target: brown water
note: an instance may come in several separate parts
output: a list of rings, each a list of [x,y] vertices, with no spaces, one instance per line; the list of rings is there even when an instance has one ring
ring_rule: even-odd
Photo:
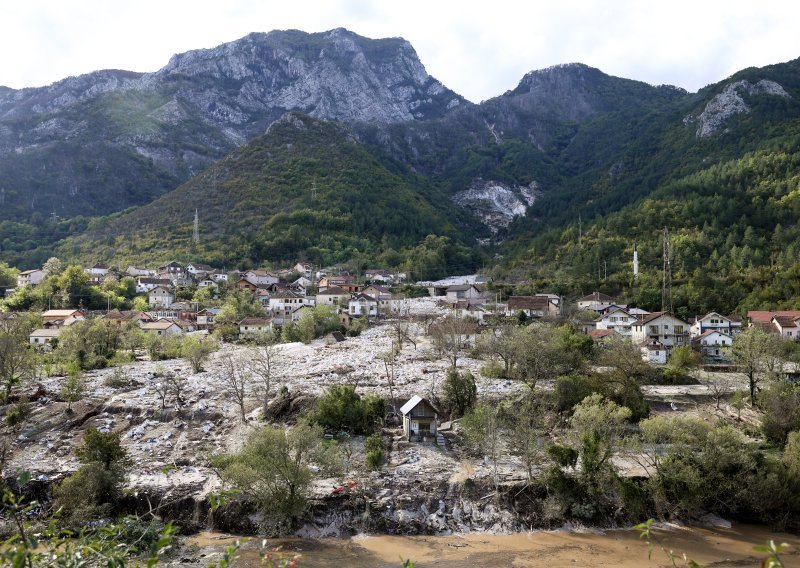
[[[296,553],[301,555],[300,566],[304,568],[402,567],[401,559],[412,559],[415,568],[439,567],[443,568],[570,567],[578,566],[627,568],[671,566],[667,555],[654,543],[652,559],[648,561],[648,547],[634,530],[582,533],[554,531],[499,535],[477,534],[441,537],[429,536],[365,536],[346,539],[286,539],[269,541],[269,546],[281,546],[285,557],[292,558]],[[762,555],[753,551],[753,546],[763,544],[769,539],[790,544],[791,548],[782,556],[786,568],[800,568],[800,537],[770,532],[765,526],[735,525],[730,529],[688,529],[660,530],[655,533],[667,550],[672,549],[678,555],[677,566],[683,566],[682,554],[708,568],[739,567],[758,567]],[[200,546],[205,553],[212,549],[220,552],[236,538],[218,533],[202,533],[188,539],[188,543]],[[259,553],[261,539],[253,539],[242,547],[236,565],[245,568],[261,567]]]

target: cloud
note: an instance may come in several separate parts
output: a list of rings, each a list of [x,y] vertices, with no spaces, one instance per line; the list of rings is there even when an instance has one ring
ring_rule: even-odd
[[[218,45],[255,31],[294,28],[317,32],[342,26],[369,37],[402,36],[412,43],[429,73],[471,100],[480,101],[513,88],[527,71],[560,63],[580,61],[611,74],[656,83],[671,83],[693,90],[724,78],[742,68],[784,61],[800,56],[800,36],[793,27],[800,18],[800,4],[785,2],[765,3],[679,0],[668,3],[604,0],[577,0],[570,2],[520,2],[508,0],[448,2],[413,0],[398,2],[355,0],[296,0],[288,4],[258,0],[169,0],[142,0],[135,2],[30,0],[5,4],[0,29],[0,49],[4,55],[0,84],[17,88],[47,84],[65,77],[107,67],[149,72],[162,67],[173,53]]]

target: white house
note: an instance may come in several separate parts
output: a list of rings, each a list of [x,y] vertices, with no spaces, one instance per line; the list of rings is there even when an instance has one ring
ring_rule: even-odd
[[[148,292],[148,303],[150,307],[155,307],[170,308],[175,301],[175,296],[171,289],[164,286],[157,286]]]
[[[719,331],[709,329],[693,341],[696,345],[704,358],[711,359],[716,359],[730,356],[730,351],[733,341],[733,337]]]
[[[172,321],[164,319],[152,322],[144,322],[140,324],[140,327],[144,332],[158,336],[167,336],[183,334],[183,330],[179,325]]]
[[[107,265],[101,263],[97,263],[90,268],[84,268],[84,272],[95,278],[101,278],[107,275],[109,271],[109,269]]]
[[[316,298],[316,303],[319,305],[342,306],[346,306],[351,296],[351,293],[341,288],[334,286],[336,287],[330,287],[317,293]]]
[[[600,330],[612,330],[628,338],[631,334],[631,326],[637,321],[637,317],[630,314],[627,310],[621,309],[616,309],[605,314],[598,318],[595,323],[595,329]]]
[[[634,343],[641,345],[650,344],[657,341],[669,350],[675,346],[686,345],[690,342],[689,323],[668,312],[655,312],[638,320],[631,327],[631,338]]]
[[[390,291],[386,288],[380,285],[371,284],[363,289],[362,293],[368,296],[370,296],[378,300],[387,300],[391,299],[392,295]]]
[[[223,282],[228,282],[228,274],[218,270],[216,270],[209,273],[209,277],[218,283]]]
[[[63,327],[49,327],[51,328],[35,329],[29,336],[29,341],[31,345],[40,350],[45,351],[49,351],[52,347],[53,341],[58,339],[58,338],[63,331]]]
[[[186,266],[187,271],[194,276],[196,276],[199,274],[207,274],[215,270],[210,265],[197,263],[191,263]]]
[[[134,277],[145,276],[143,277],[154,276],[155,272],[145,268],[139,268],[131,265],[124,271],[129,276]]]
[[[348,312],[351,316],[358,317],[378,317],[378,300],[370,296],[363,294],[358,294],[349,300],[348,307]]]
[[[577,304],[578,309],[583,310],[599,307],[608,306],[615,304],[614,298],[603,293],[595,291],[593,293],[578,299]]]
[[[304,296],[291,291],[283,291],[272,294],[268,299],[268,303],[269,309],[272,315],[284,318],[291,316],[292,312],[298,308],[304,306]]]
[[[33,269],[20,272],[17,277],[17,287],[32,286],[40,284],[45,277],[45,272],[40,269]]]
[[[481,292],[473,284],[465,284],[461,285],[455,285],[451,286],[446,289],[446,297],[448,302],[454,303],[460,300],[475,299],[481,297]]]
[[[524,313],[527,317],[544,317],[550,315],[558,315],[560,311],[559,305],[549,295],[541,294],[543,295],[525,296],[513,296],[509,298],[507,305],[506,316],[514,316],[520,312]]]
[[[273,322],[272,318],[266,318],[253,317],[249,318],[245,318],[239,322],[239,336],[244,339],[253,338],[261,334],[269,332],[273,330]]]
[[[243,273],[242,276],[254,284],[259,285],[266,285],[278,283],[279,281],[278,277],[264,270],[255,269],[253,270],[249,270]]]
[[[790,316],[776,315],[772,318],[771,322],[778,331],[782,338],[796,340],[800,339],[800,317]]]
[[[726,317],[715,312],[711,312],[701,317],[697,317],[691,327],[691,335],[695,338],[699,337],[708,330],[719,331],[728,335],[734,336],[740,332],[742,327],[741,319],[737,317]]]
[[[149,292],[159,286],[170,287],[172,283],[170,279],[165,279],[146,277],[137,277],[136,292],[140,294]]]
[[[662,365],[666,364],[669,356],[669,351],[666,346],[656,340],[653,340],[642,347],[643,355],[643,359],[651,363]]]
[[[304,290],[313,285],[313,283],[311,279],[305,276],[301,276],[289,285],[294,288],[301,288]]]
[[[205,309],[198,311],[196,315],[197,321],[197,325],[199,329],[206,329],[213,328],[215,321],[215,317],[219,312],[221,308],[205,308]]]
[[[217,287],[217,283],[213,280],[209,278],[206,278],[202,280],[197,283],[198,288],[215,288]]]

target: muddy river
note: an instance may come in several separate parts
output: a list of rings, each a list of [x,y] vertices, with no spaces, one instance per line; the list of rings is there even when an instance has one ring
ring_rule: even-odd
[[[647,546],[632,529],[601,532],[544,531],[507,535],[474,534],[442,537],[428,536],[360,536],[347,539],[294,539],[270,540],[268,546],[280,546],[287,559],[299,554],[301,568],[400,567],[404,559],[412,559],[415,568],[440,567],[444,568],[557,567],[575,566],[629,568],[672,566],[666,554],[655,545],[650,561]],[[791,545],[782,557],[787,568],[800,568],[800,536],[770,532],[766,527],[736,524],[730,529],[679,528],[655,531],[662,545],[677,554],[676,565],[683,566],[682,554],[706,567],[758,567],[763,556],[753,551],[753,547],[771,539]],[[207,564],[236,539],[231,536],[218,533],[202,533],[188,538],[182,555]],[[262,566],[260,559],[261,539],[253,539],[244,544],[235,565],[244,568]]]

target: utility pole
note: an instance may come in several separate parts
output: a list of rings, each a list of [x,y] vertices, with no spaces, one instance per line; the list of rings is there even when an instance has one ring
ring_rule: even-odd
[[[582,221],[580,213],[579,215],[579,246],[583,245],[582,244]]]
[[[637,244],[638,243],[634,242],[633,249],[633,268],[634,284],[638,283],[639,268],[638,257]]]
[[[663,230],[663,265],[662,274],[663,278],[662,287],[662,312],[672,312],[673,309],[671,291],[671,250],[668,230],[666,225]]]

